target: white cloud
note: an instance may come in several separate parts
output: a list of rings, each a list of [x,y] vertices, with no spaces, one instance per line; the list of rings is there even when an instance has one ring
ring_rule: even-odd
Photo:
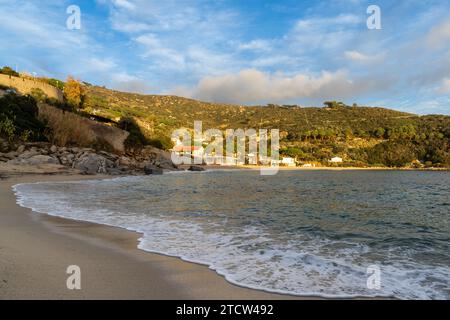
[[[447,46],[450,42],[450,18],[448,18],[448,19],[431,29],[427,37],[427,41],[430,46],[435,49]]]
[[[445,78],[442,82],[442,83],[439,89],[438,90],[439,93],[444,94],[450,94],[450,78]]]
[[[242,43],[238,45],[238,50],[242,50],[257,51],[266,51],[270,49],[271,49],[271,42],[266,40],[256,39],[258,40],[253,40],[247,43]]]
[[[123,8],[128,10],[132,10],[137,7],[134,4],[127,0],[113,0],[114,5],[120,8]]]
[[[111,75],[112,84],[113,88],[119,90],[119,91],[136,93],[149,94],[154,88],[150,85],[149,85],[147,81],[143,80],[136,76],[129,74],[125,72],[116,73]]]
[[[147,31],[151,29],[151,26],[145,23],[134,22],[130,21],[125,21],[113,19],[111,19],[113,29],[116,30],[127,33],[139,33],[137,32]]]
[[[317,50],[324,52],[328,52],[336,49],[340,49],[345,47],[351,45],[358,33],[357,26],[362,24],[362,19],[358,16],[347,14],[349,15],[341,15],[325,18],[310,18],[297,21],[293,28],[284,36],[283,40],[286,45],[282,47],[288,47],[290,51],[299,53],[310,52]]]
[[[101,59],[94,57],[88,59],[87,63],[85,65],[88,69],[92,71],[105,72],[109,71],[117,67],[118,65],[112,59],[108,58]]]
[[[236,74],[231,74],[215,77],[206,77],[201,80],[195,88],[188,90],[184,89],[182,92],[196,98],[211,101],[236,103],[273,102],[307,98],[319,98],[323,99],[353,95],[366,91],[375,84],[367,81],[353,81],[349,79],[346,71],[328,72],[323,72],[316,76],[305,74],[298,74],[291,77],[280,74],[272,74],[266,73],[253,69],[241,70]]]
[[[373,63],[380,62],[385,58],[385,54],[382,53],[374,55],[368,55],[361,53],[357,51],[346,51],[344,54],[346,59],[347,59],[353,62],[368,63]]]
[[[322,18],[324,17],[316,18],[312,18],[299,20],[296,25],[296,30],[317,29],[324,29],[330,27],[350,25],[353,25],[361,23],[364,20],[359,16],[351,14],[341,14],[341,15],[330,17]]]

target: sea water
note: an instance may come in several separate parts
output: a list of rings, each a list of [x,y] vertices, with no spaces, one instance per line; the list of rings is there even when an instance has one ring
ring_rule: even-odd
[[[120,227],[142,233],[139,249],[164,254],[207,265],[232,283],[251,288],[287,294],[329,297],[394,297],[402,299],[450,299],[450,172],[378,171],[281,171],[277,176],[260,176],[258,171],[235,170],[194,173],[173,173],[160,176],[126,177],[107,180],[21,184],[14,187],[19,204],[40,213]],[[379,270],[379,288],[374,288],[367,284],[374,267]]]

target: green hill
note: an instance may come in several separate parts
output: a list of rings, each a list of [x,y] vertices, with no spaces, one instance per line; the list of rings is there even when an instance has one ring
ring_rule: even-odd
[[[275,128],[280,130],[282,154],[294,156],[301,161],[326,163],[332,156],[342,156],[348,165],[372,165],[405,166],[418,159],[428,166],[448,166],[450,162],[449,148],[450,130],[450,116],[422,116],[381,108],[354,106],[332,103],[330,107],[305,108],[296,106],[241,106],[225,104],[210,103],[174,96],[144,95],[125,93],[94,86],[87,86],[83,110],[89,114],[117,122],[124,117],[130,117],[136,120],[145,136],[152,141],[156,141],[165,148],[170,148],[170,135],[173,130],[182,127],[193,128],[194,121],[199,120],[203,121],[203,129]]]
[[[65,103],[59,103],[38,95],[36,100],[53,104],[58,107],[121,128],[130,132],[127,145],[130,151],[143,145],[148,144],[169,150],[172,145],[170,139],[172,131],[182,127],[193,128],[194,121],[202,120],[204,131],[211,128],[224,129],[244,129],[248,128],[279,129],[281,141],[281,154],[294,157],[301,163],[315,162],[328,165],[328,160],[336,156],[343,157],[344,165],[359,166],[387,166],[398,167],[409,166],[413,163],[420,167],[450,167],[450,117],[441,115],[422,116],[381,108],[357,106],[349,106],[336,102],[329,102],[323,107],[280,106],[276,105],[260,106],[242,106],[226,104],[210,103],[175,96],[143,95],[116,91],[84,83],[80,85],[81,89],[72,81],[74,88],[70,96],[68,85],[60,81],[55,81],[63,88],[68,99]],[[0,102],[0,136],[11,135],[11,126],[17,125],[16,133],[25,132],[29,137],[37,138],[49,133],[48,129],[39,128],[37,135],[27,131],[20,122],[21,113],[13,114],[12,110],[20,110],[24,108],[11,108],[11,98],[2,98]],[[46,79],[40,79],[50,84],[56,82]]]

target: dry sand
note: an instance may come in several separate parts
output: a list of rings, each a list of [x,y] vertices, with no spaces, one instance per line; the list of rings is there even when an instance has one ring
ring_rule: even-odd
[[[292,299],[297,297],[273,294],[239,287],[231,284],[213,271],[204,266],[186,262],[179,259],[145,252],[137,249],[139,234],[121,229],[47,216],[18,206],[11,188],[15,184],[27,182],[72,180],[102,178],[73,175],[22,175],[18,173],[0,181],[0,299],[264,299]],[[81,290],[72,291],[67,289],[66,284],[67,277],[66,270],[69,265],[78,265],[81,269]]]

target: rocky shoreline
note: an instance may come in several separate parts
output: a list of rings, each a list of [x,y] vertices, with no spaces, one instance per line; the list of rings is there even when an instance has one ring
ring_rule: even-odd
[[[129,175],[158,174],[168,170],[172,171],[179,170],[177,166],[173,164],[170,157],[170,153],[153,147],[148,146],[138,151],[121,155],[104,151],[98,151],[91,148],[69,147],[60,147],[47,143],[29,143],[21,144],[11,151],[4,153],[0,153],[0,166],[4,165],[18,167],[37,166],[51,166],[61,169],[71,169],[80,174],[84,174],[93,175],[97,174],[112,175]]]

